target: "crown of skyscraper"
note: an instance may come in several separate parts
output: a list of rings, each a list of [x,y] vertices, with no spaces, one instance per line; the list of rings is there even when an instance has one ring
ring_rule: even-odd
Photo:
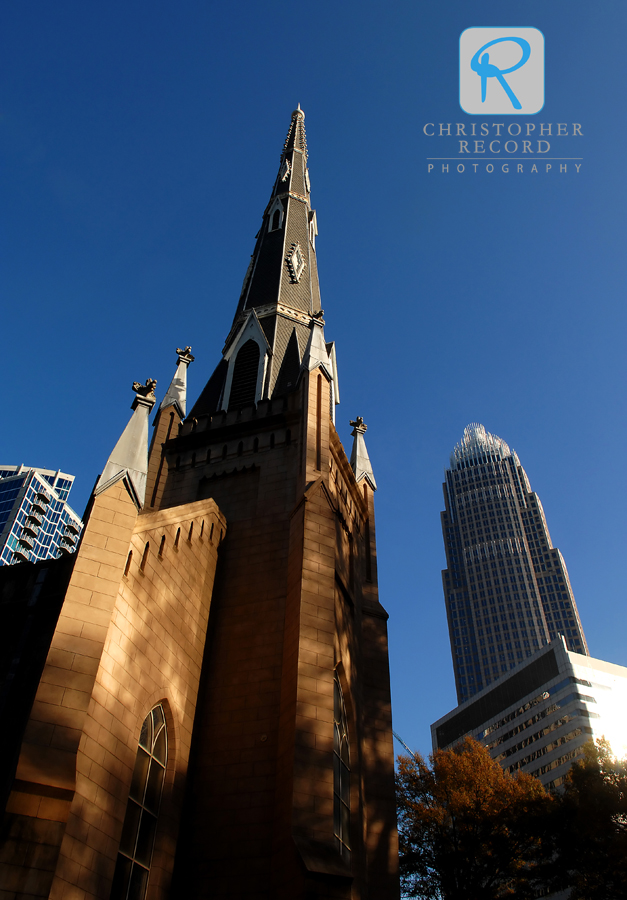
[[[516,455],[503,439],[486,431],[485,427],[478,423],[470,423],[464,430],[462,439],[455,447],[450,456],[450,462],[451,468],[460,468],[471,460],[479,461],[489,459],[502,459]]]

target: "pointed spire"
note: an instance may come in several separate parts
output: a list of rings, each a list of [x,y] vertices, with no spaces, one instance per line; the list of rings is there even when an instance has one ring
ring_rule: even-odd
[[[357,417],[355,421],[350,421],[350,424],[353,428],[352,434],[354,439],[351,455],[350,463],[358,483],[363,479],[367,480],[373,490],[377,491],[377,487],[368,453],[365,442],[364,435],[367,429],[362,417]]]
[[[329,352],[325,350],[322,323],[314,326],[311,320],[321,313],[315,240],[318,230],[315,212],[311,207],[311,188],[308,167],[307,144],[304,123],[305,115],[300,106],[292,113],[289,129],[282,150],[279,168],[257,237],[256,243],[244,281],[233,324],[225,343],[222,360],[191,412],[195,417],[235,407],[236,402],[231,395],[237,357],[249,336],[242,333],[242,325],[253,308],[268,345],[259,340],[258,383],[262,384],[262,400],[294,391],[302,358],[296,360],[294,351],[308,346],[308,367],[322,363],[332,376],[333,365],[329,363]],[[288,347],[290,351],[289,365],[284,364]],[[241,395],[235,390],[235,399]]]
[[[148,421],[149,415],[156,401],[154,391],[157,381],[149,378],[144,385],[134,381],[132,388],[137,394],[131,407],[133,414],[112,452],[98,481],[94,493],[97,496],[119,481],[123,479],[138,509],[144,506],[148,465]]]
[[[191,347],[187,346],[183,349],[177,348],[176,352],[178,357],[177,366],[174,376],[166,394],[159,407],[159,410],[163,410],[170,406],[175,407],[181,419],[185,419],[186,411],[187,370],[190,363],[194,361],[195,357],[191,353]]]
[[[305,113],[301,108],[299,103],[297,109],[292,112],[292,119],[284,145],[282,157],[282,161],[288,152],[294,149],[300,150],[304,153],[305,163],[307,160],[307,143],[304,123],[305,117]]]

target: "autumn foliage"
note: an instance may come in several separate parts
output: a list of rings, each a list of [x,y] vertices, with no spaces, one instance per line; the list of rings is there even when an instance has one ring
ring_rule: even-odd
[[[511,896],[520,900],[536,896],[537,880],[543,863],[552,852],[550,838],[544,836],[554,801],[537,779],[521,773],[514,776],[505,773],[479,742],[467,738],[455,749],[433,753],[429,766],[420,755],[399,757],[397,779],[402,882],[405,896],[437,900],[497,900]]]

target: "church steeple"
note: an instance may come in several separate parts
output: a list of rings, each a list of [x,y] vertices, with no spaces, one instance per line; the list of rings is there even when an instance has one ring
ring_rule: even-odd
[[[232,327],[224,346],[222,359],[190,414],[197,416],[250,405],[264,399],[284,395],[295,389],[313,331],[320,331],[315,341],[327,349],[325,363],[333,377],[335,366],[324,340],[315,246],[317,231],[316,212],[311,208],[307,145],[303,112],[300,106],[294,111],[280,158],[279,168],[245,278]],[[339,397],[335,384],[335,398]]]

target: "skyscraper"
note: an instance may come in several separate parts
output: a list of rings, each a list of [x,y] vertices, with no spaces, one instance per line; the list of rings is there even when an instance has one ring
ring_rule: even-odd
[[[0,891],[17,898],[66,896],[112,900],[234,898],[297,900],[373,898],[395,900],[399,892],[391,712],[387,642],[387,613],[378,598],[374,498],[376,484],[365,443],[366,426],[358,415],[353,421],[350,460],[333,425],[339,396],[335,345],[325,339],[316,264],[316,217],[311,201],[304,114],[299,107],[292,115],[277,174],[222,358],[188,414],[186,372],[193,359],[190,346],[177,350],[177,370],[155,417],[153,439],[148,452],[149,416],[156,401],[154,380],[134,384],[133,415],[108,458],[93,494],[81,544],[74,557],[0,569],[0,596],[12,602],[10,640],[6,655],[13,676],[2,716],[20,707],[24,713],[2,743],[7,801],[0,858]]]
[[[477,695],[449,712],[431,726],[433,750],[454,748],[465,736],[471,736],[482,743],[504,770],[513,773],[522,771],[537,777],[547,787],[558,787],[575,760],[583,756],[585,742],[606,737],[614,753],[621,759],[627,751],[627,736],[624,729],[624,713],[627,702],[627,668],[566,650],[564,637],[553,641]]]
[[[57,557],[62,552],[71,553],[75,551],[83,526],[81,519],[66,502],[74,480],[74,476],[58,471],[20,466],[0,466],[0,566],[26,561],[35,561]]]
[[[448,567],[442,573],[458,701],[462,702],[528,658],[538,649],[560,635],[564,636],[568,650],[587,655],[588,650],[564,560],[559,550],[553,546],[540,500],[531,489],[528,478],[517,456],[502,439],[489,433],[478,423],[465,427],[463,438],[452,452],[444,486],[445,509],[441,518]]]

